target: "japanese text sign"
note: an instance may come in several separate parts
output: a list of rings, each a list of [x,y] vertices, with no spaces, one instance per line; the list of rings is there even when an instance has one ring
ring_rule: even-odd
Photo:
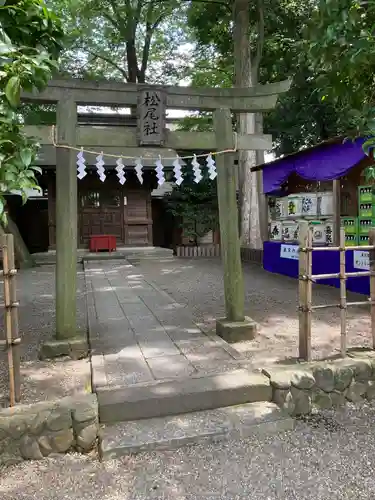
[[[165,93],[161,90],[153,88],[140,90],[138,104],[138,135],[140,145],[163,145],[165,137],[165,110],[166,98]]]

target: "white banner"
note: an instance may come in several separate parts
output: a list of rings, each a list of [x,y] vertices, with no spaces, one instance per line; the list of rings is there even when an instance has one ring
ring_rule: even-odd
[[[294,260],[298,260],[299,258],[299,246],[297,245],[292,245],[282,244],[280,250],[280,258],[284,258]]]
[[[354,268],[362,270],[369,270],[369,252],[367,251],[360,251],[356,250],[358,251],[353,251],[353,264]]]

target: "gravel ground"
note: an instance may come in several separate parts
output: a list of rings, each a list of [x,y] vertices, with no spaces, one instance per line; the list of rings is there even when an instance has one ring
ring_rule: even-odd
[[[22,339],[21,348],[21,374],[22,378],[21,403],[28,403],[50,399],[55,399],[78,392],[84,391],[89,379],[89,364],[87,360],[74,361],[64,358],[53,361],[38,361],[38,352],[40,344],[46,340],[53,338],[55,331],[55,303],[54,299],[55,281],[55,270],[53,265],[47,265],[19,271],[17,278],[17,297],[20,303],[19,311],[19,328]],[[78,271],[77,282],[78,331],[86,332],[86,308],[84,275],[82,268]],[[7,406],[8,394],[8,366],[6,353],[0,351],[0,406]],[[4,331],[4,322],[3,309],[0,309],[0,331]],[[0,295],[2,295],[3,286],[0,282]]]
[[[298,351],[297,280],[283,276],[266,272],[261,267],[254,264],[244,264],[244,272],[246,313],[261,325],[260,332],[255,341],[232,344],[257,368],[269,363],[297,357]],[[176,301],[187,305],[194,315],[196,321],[209,330],[214,328],[216,318],[224,315],[223,274],[220,259],[162,259],[158,260],[144,260],[134,263],[143,274],[172,296]],[[314,313],[312,335],[313,357],[317,359],[337,354],[340,342],[340,328],[339,309],[331,308]],[[348,309],[348,345],[353,347],[370,346],[371,338],[369,307],[353,307]],[[315,284],[313,294],[314,304],[339,302],[339,291],[331,287]],[[355,301],[364,300],[364,296],[348,292],[348,300]]]
[[[373,431],[375,420],[375,406],[364,404],[361,408],[349,407],[335,413],[325,412],[313,421],[297,423],[296,431],[240,441],[186,447],[175,451],[147,453],[101,464],[92,458],[71,455],[48,459],[42,462],[26,462],[0,471],[0,500],[89,500],[246,500],[373,500],[375,496],[375,435]]]

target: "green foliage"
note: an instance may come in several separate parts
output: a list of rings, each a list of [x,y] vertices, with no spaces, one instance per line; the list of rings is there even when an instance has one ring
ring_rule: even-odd
[[[217,192],[216,180],[212,182],[208,177],[207,170],[204,166],[202,170],[203,179],[197,184],[194,182],[192,170],[190,164],[183,169],[184,182],[179,186],[175,186],[170,194],[166,196],[167,209],[177,220],[184,236],[193,240],[196,246],[198,243],[198,238],[204,236],[208,231],[218,229],[218,215]]]
[[[306,31],[308,52],[312,67],[318,75],[317,84],[321,100],[332,99],[339,110],[343,120],[348,123],[348,128],[358,135],[375,136],[375,108],[374,97],[375,87],[373,75],[375,64],[375,35],[374,31],[375,15],[375,0],[360,2],[352,0],[331,0],[330,2],[320,1],[319,6],[315,11],[310,24]],[[365,146],[367,153],[372,143],[368,142]]]
[[[19,111],[23,118],[25,125],[56,125],[56,104],[41,104],[38,102],[32,102],[28,103],[22,102]]]
[[[14,190],[20,191],[25,202],[27,198],[27,190],[38,188],[35,175],[40,169],[34,165],[38,148],[37,142],[25,135],[21,118],[17,108],[20,104],[20,95],[22,90],[29,91],[43,89],[56,65],[56,59],[60,47],[59,43],[63,35],[59,21],[54,14],[49,11],[41,0],[28,0],[12,1],[4,1],[0,9],[0,216],[4,219],[4,194]]]
[[[72,76],[90,79],[115,79],[135,83],[157,83],[176,82],[188,62],[188,55],[180,49],[190,40],[185,29],[185,4],[175,0],[139,0],[135,1],[121,0],[49,0],[55,10],[63,20],[68,38],[65,51],[62,55],[62,69]]]
[[[276,155],[287,154],[314,144],[348,130],[348,114],[341,114],[341,109],[330,95],[325,100],[321,99],[317,79],[320,74],[310,63],[308,45],[304,42],[305,31],[319,0],[264,0],[263,5],[265,22],[264,45],[259,71],[259,84],[292,78],[293,83],[289,92],[281,96],[275,110],[264,115],[264,131],[273,135]],[[190,73],[193,86],[232,87],[234,70],[231,9],[214,3],[192,2],[189,10],[188,20],[197,42],[197,49],[195,53],[195,63]],[[259,34],[257,23],[256,2],[249,2],[250,27],[249,41],[254,59]],[[197,117],[193,124],[197,128]]]

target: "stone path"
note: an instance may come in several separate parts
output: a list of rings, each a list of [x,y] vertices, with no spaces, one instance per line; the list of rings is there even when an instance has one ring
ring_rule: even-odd
[[[256,264],[243,264],[245,290],[245,313],[259,324],[259,331],[254,340],[230,345],[246,358],[253,369],[262,368],[274,363],[282,363],[287,360],[294,361],[298,355],[298,280],[267,272]],[[140,257],[134,262],[138,273],[142,273],[177,301],[187,305],[197,323],[206,330],[215,329],[215,318],[225,315],[224,298],[223,269],[220,259],[207,258],[183,259],[174,258],[145,260]],[[314,311],[312,322],[312,359],[320,359],[338,354],[340,350],[340,308],[328,308]],[[371,347],[372,343],[369,307],[349,307],[347,313],[347,329],[348,347]],[[339,302],[339,290],[328,286],[316,284],[313,288],[313,301],[314,305]],[[364,301],[364,296],[348,292],[348,301]]]
[[[150,281],[133,266],[126,261],[104,261],[85,262],[85,274],[88,290],[89,332],[92,354],[93,385],[97,388],[128,386],[156,381],[186,377],[202,372],[215,370],[215,366],[220,367],[223,363],[235,365],[241,356],[220,338],[214,335],[207,335],[194,323],[191,315],[184,305],[177,303],[167,294]]]

